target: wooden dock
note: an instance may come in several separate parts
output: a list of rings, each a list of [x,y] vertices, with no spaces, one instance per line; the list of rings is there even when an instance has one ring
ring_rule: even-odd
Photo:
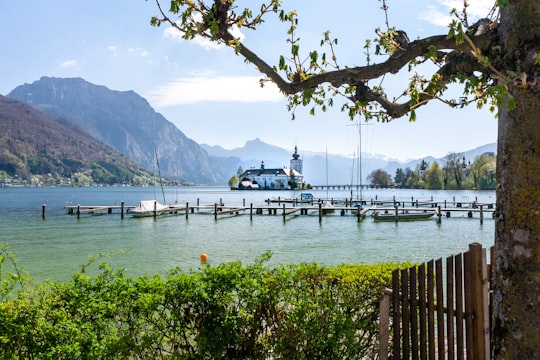
[[[483,203],[476,201],[441,201],[412,199],[407,201],[392,199],[364,199],[360,200],[348,199],[312,199],[308,201],[304,199],[267,199],[264,204],[258,205],[251,204],[247,206],[244,199],[243,205],[224,205],[221,200],[217,203],[212,204],[200,205],[197,199],[197,205],[191,205],[187,203],[183,205],[175,204],[168,205],[165,209],[154,212],[154,217],[165,215],[185,215],[186,219],[191,214],[213,215],[215,220],[237,216],[249,215],[251,221],[254,215],[281,215],[284,221],[297,216],[317,216],[320,222],[324,217],[339,216],[350,216],[359,221],[375,211],[399,212],[432,211],[436,216],[437,221],[441,223],[442,217],[451,218],[453,214],[467,212],[467,218],[474,218],[474,214],[479,215],[482,224],[486,213],[494,217],[495,203]],[[75,215],[79,218],[83,215],[108,214],[119,213],[122,220],[134,206],[122,204],[120,205],[77,205],[65,207],[67,214]],[[331,212],[322,205],[328,201],[334,206]]]

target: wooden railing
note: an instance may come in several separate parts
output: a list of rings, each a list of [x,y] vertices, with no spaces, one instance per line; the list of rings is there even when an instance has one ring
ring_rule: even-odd
[[[491,304],[489,287],[491,283],[491,267],[486,260],[486,250],[480,244],[474,243],[469,246],[469,251],[447,258],[444,264],[442,259],[432,260],[417,267],[394,271],[392,279],[392,290],[384,293],[381,301],[380,324],[381,328],[379,359],[388,360],[390,352],[392,360],[403,359],[423,360],[440,359],[489,359],[490,354]],[[493,258],[493,248],[489,257]]]

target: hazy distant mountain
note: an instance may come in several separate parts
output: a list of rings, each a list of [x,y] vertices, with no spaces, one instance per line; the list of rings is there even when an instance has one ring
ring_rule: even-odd
[[[102,86],[95,85],[79,78],[69,78],[69,79],[42,77],[39,81],[19,86],[9,93],[8,97],[26,102],[52,117],[66,119],[80,126],[97,139],[119,151],[150,171],[156,169],[154,151],[155,145],[161,172],[164,176],[190,182],[212,184],[224,184],[231,175],[231,170],[236,162],[234,159],[216,159],[210,156],[195,142],[184,135],[177,127],[151,108],[147,101],[133,91],[114,91]]]
[[[315,185],[321,185],[326,184],[328,172],[328,184],[343,184],[358,183],[359,176],[365,184],[366,179],[373,170],[383,169],[393,176],[398,168],[410,168],[414,170],[419,162],[424,160],[431,164],[436,159],[442,166],[445,162],[444,158],[437,159],[433,157],[427,157],[405,161],[401,161],[381,155],[363,153],[361,162],[356,159],[340,155],[311,152],[298,148],[298,152],[303,160],[303,171],[306,182]],[[263,160],[266,167],[289,167],[294,149],[285,149],[264,143],[259,138],[248,142],[242,147],[231,150],[227,150],[219,146],[200,145],[210,154],[216,156],[233,156],[241,159],[240,165],[244,169],[259,168]],[[472,162],[476,156],[489,152],[496,152],[496,144],[488,144],[462,153],[466,160]],[[361,171],[357,170],[361,163]]]
[[[97,182],[106,183],[114,183],[131,182],[134,176],[141,175],[148,177],[135,163],[108,146],[98,141],[78,126],[68,121],[61,119],[52,119],[31,106],[19,101],[0,96],[0,126],[2,130],[0,134],[0,170],[7,172],[9,176],[16,177],[20,179],[29,180],[32,175],[51,175],[54,179],[71,178],[75,173],[88,174]]]
[[[262,142],[259,138],[253,140],[247,141],[243,147],[230,150],[227,150],[219,146],[210,146],[205,144],[201,144],[201,147],[207,151],[209,155],[220,157],[233,157],[239,159],[239,166],[241,166],[245,169],[256,167],[256,168],[260,167],[262,161],[264,161],[266,167],[281,168],[285,166],[289,166],[289,161],[294,150],[286,150],[282,148]]]

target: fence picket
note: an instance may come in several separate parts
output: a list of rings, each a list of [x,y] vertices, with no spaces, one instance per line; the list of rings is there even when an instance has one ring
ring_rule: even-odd
[[[400,308],[400,298],[399,294],[400,288],[400,283],[399,270],[395,270],[392,274],[392,299],[393,313],[392,317],[393,335],[393,348],[392,352],[393,356],[393,359],[401,359],[401,324],[400,319],[401,315]]]
[[[408,269],[403,269],[401,272],[401,293],[402,323],[402,341],[403,359],[410,359],[410,319],[409,308],[408,275]]]
[[[416,267],[411,267],[409,270],[409,288],[410,306],[409,310],[411,329],[411,350],[412,354],[411,359],[414,360],[418,360],[419,341],[418,330],[418,318],[417,309],[418,305],[417,294],[417,271]]]
[[[462,280],[463,273],[462,269],[463,265],[463,258],[462,254],[455,255],[455,272],[456,308],[456,360],[464,360],[464,353],[465,349],[464,340],[464,330],[463,326],[464,322],[463,297],[463,278]]]
[[[446,260],[446,305],[447,311],[446,315],[447,333],[447,359],[455,359],[454,339],[455,338],[454,315],[454,258],[449,256]]]
[[[444,287],[443,280],[442,259],[437,259],[435,263],[436,289],[436,301],[437,323],[437,339],[438,359],[445,359],[445,331],[444,322],[445,318],[444,309],[444,294],[443,289]]]
[[[418,268],[418,297],[419,299],[418,303],[419,307],[419,321],[420,341],[419,345],[420,349],[420,360],[428,360],[427,353],[427,348],[428,344],[427,337],[427,318],[426,313],[427,309],[426,296],[426,264],[421,264]]]
[[[435,283],[434,274],[434,261],[432,260],[427,263],[428,267],[428,280],[427,284],[428,289],[427,293],[428,305],[428,347],[429,359],[435,359],[435,318],[434,287]]]
[[[466,331],[465,336],[467,346],[466,347],[466,359],[473,359],[473,347],[467,344],[473,344],[473,325],[472,292],[472,274],[470,270],[472,262],[472,257],[469,251],[464,254],[464,285],[465,319],[465,327]]]

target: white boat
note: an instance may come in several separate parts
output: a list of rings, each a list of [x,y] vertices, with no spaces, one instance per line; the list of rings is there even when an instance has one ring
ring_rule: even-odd
[[[322,211],[324,215],[332,213],[334,213],[335,209],[335,208],[331,201],[326,201],[322,207]]]
[[[160,215],[169,211],[169,206],[162,204],[155,200],[141,200],[138,205],[133,208],[129,210],[133,217],[147,217]]]

